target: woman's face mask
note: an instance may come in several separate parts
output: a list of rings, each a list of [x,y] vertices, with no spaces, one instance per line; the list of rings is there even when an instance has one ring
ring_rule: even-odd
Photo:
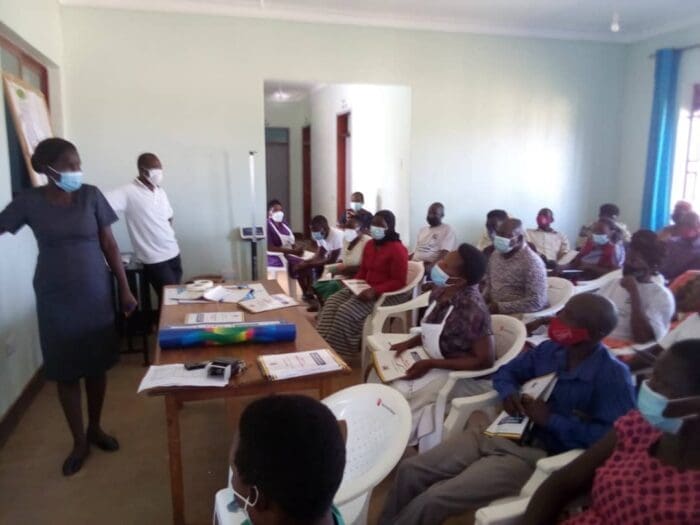
[[[696,413],[685,417],[678,417],[674,418],[666,417],[663,414],[671,400],[665,396],[653,390],[649,385],[648,380],[643,382],[639,390],[637,403],[639,411],[649,424],[661,431],[672,434],[677,434],[680,430],[683,424],[684,420],[699,417]]]
[[[276,211],[271,214],[271,217],[275,222],[280,223],[283,221],[284,217],[284,212],[282,211]]]
[[[370,229],[370,233],[371,237],[375,240],[381,240],[385,238],[386,232],[386,228],[381,227],[377,226],[371,226]]]
[[[66,171],[60,172],[49,166],[48,167],[54,174],[58,175],[58,179],[53,177],[49,177],[57,187],[68,193],[76,191],[82,186],[83,175],[82,171]]]
[[[350,204],[350,208],[354,211],[356,212],[363,208],[363,203],[359,202],[351,202]]]
[[[350,243],[352,242],[357,238],[359,234],[358,234],[357,230],[349,228],[344,230],[344,238],[346,242]]]
[[[430,274],[431,281],[438,287],[442,287],[446,286],[448,281],[450,277],[438,264],[434,264],[432,268]]]
[[[608,243],[609,241],[609,235],[607,234],[594,234],[596,233],[592,234],[592,238],[593,242],[597,245],[604,245]]]
[[[324,238],[323,232],[321,231],[312,231],[311,233],[314,241],[322,241]]]

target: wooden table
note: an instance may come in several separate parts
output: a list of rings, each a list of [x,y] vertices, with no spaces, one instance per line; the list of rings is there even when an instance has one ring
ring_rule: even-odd
[[[321,399],[332,393],[333,379],[339,375],[350,373],[349,369],[345,371],[279,381],[268,381],[261,373],[256,360],[259,355],[311,350],[330,347],[303,315],[300,307],[292,307],[258,314],[244,313],[246,322],[280,320],[295,323],[297,331],[296,340],[292,342],[269,344],[255,344],[249,343],[226,346],[163,350],[156,344],[152,363],[159,365],[197,361],[206,361],[225,356],[241,358],[249,367],[241,376],[232,378],[227,387],[202,388],[198,387],[176,387],[150,390],[148,394],[164,396],[167,425],[173,520],[176,525],[185,524],[183,471],[182,464],[179,412],[185,402],[209,400],[238,396],[262,396],[272,393],[297,392],[303,390],[317,390]],[[163,305],[161,312],[159,330],[167,326],[184,324],[186,314],[200,312],[232,311],[240,310],[236,304],[216,303],[184,304],[173,306]],[[276,281],[263,281],[265,288],[271,293],[283,293]]]

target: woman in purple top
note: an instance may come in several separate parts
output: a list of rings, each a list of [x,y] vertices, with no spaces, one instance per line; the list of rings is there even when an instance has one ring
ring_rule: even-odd
[[[287,255],[288,254],[299,256],[303,255],[303,249],[296,246],[294,233],[289,225],[284,219],[284,212],[281,204],[278,200],[274,199],[269,202],[268,209],[267,234],[268,244],[267,248],[269,252],[275,252],[267,255],[267,267],[283,267],[284,265],[279,254]]]

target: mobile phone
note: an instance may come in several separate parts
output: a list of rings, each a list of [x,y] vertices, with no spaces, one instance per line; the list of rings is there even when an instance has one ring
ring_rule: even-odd
[[[201,369],[206,367],[208,363],[206,362],[190,362],[188,363],[184,363],[184,366],[186,370],[194,370]]]

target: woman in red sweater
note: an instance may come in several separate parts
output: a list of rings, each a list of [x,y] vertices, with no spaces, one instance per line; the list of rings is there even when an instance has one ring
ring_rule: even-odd
[[[357,296],[347,289],[343,289],[329,298],[320,312],[317,329],[320,334],[336,352],[346,355],[355,355],[359,353],[363,326],[366,317],[372,312],[375,302],[383,293],[396,291],[406,285],[408,266],[408,253],[395,230],[395,216],[391,211],[381,210],[376,213],[372,221],[370,231],[372,239],[365,247],[360,268],[355,278],[364,280],[371,286]],[[388,306],[403,302],[407,298],[399,296],[389,298],[384,304]]]

